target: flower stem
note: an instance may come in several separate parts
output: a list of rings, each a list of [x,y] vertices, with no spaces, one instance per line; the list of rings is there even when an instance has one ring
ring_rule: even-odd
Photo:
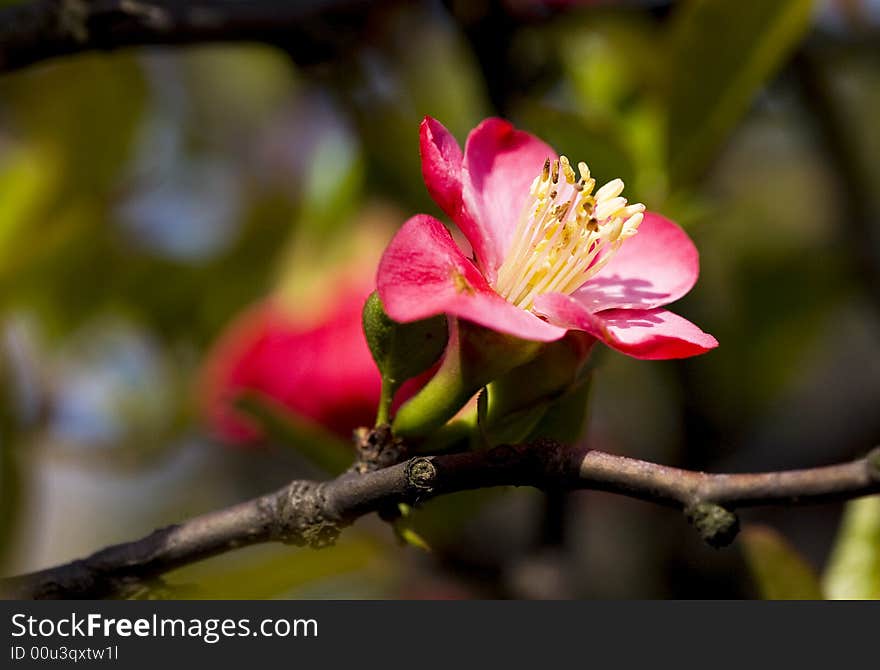
[[[377,412],[375,425],[378,426],[390,423],[390,411],[394,396],[398,386],[393,380],[383,376],[380,397]]]

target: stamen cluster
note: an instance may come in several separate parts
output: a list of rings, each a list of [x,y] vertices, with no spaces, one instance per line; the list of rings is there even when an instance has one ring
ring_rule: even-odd
[[[499,269],[495,285],[496,291],[510,302],[524,309],[530,309],[538,295],[551,292],[572,293],[605,265],[625,240],[636,233],[643,217],[644,205],[639,203],[629,205],[621,195],[624,185],[621,179],[612,180],[593,193],[596,184],[584,162],[579,163],[577,176],[566,156],[560,156],[558,160],[546,160],[541,172],[531,184],[528,202],[523,209],[507,256]]]

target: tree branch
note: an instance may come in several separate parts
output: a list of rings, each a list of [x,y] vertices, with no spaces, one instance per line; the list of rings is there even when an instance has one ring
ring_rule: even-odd
[[[332,544],[342,529],[367,514],[401,502],[414,504],[451,492],[496,486],[531,486],[548,490],[590,489],[616,493],[681,509],[707,542],[719,547],[733,540],[739,525],[733,510],[745,506],[801,504],[854,498],[880,492],[880,448],[853,462],[825,467],[770,473],[742,474],[710,474],[679,469],[584,448],[571,448],[549,440],[531,444],[499,447],[490,450],[417,458],[360,474],[355,469],[328,482],[296,481],[273,493],[156,531],[140,540],[108,547],[75,562],[3,580],[2,593],[13,598],[97,598],[126,592],[127,588],[182,566],[247,545],[274,541],[318,548]]]
[[[288,49],[298,62],[315,62],[327,58],[335,48],[349,48],[354,37],[363,31],[366,18],[380,3],[363,0],[318,0],[308,3],[293,1],[257,0],[37,0],[0,9],[0,72],[10,71],[56,57],[94,50],[113,50],[126,47],[149,45],[177,45],[213,42],[261,42],[278,45]]]

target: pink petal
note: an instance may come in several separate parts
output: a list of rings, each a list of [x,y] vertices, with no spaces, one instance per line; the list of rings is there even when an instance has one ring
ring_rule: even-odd
[[[535,310],[548,317],[551,322],[562,327],[583,330],[602,340],[611,347],[634,358],[655,360],[692,357],[719,346],[716,339],[685,319],[667,310],[661,309],[613,309],[593,314],[582,303],[570,296],[554,293],[537,297]]]
[[[504,257],[528,197],[531,183],[540,172],[546,159],[554,159],[558,156],[550,146],[528,133],[517,129],[508,122],[495,117],[484,121],[471,132],[465,146],[462,176],[464,208],[476,223],[475,230],[483,241],[481,245],[476,244],[472,236],[468,234],[484,272],[491,282]]]
[[[463,156],[457,141],[442,124],[430,117],[425,116],[420,126],[420,144],[421,166],[423,178],[430,195],[446,214],[456,220],[461,209],[462,197],[461,171]]]
[[[631,308],[650,309],[671,303],[686,294],[696,282],[699,272],[699,261],[697,249],[683,229],[673,222],[655,213],[647,212],[636,235],[625,242],[604,268],[572,295],[592,312],[614,308]]]
[[[441,123],[426,115],[420,127],[420,150],[423,179],[431,196],[443,210],[456,224],[465,237],[478,262],[487,257],[488,249],[486,236],[462,203],[462,153],[457,141]]]
[[[539,341],[552,341],[562,337],[566,330],[547,323],[534,315],[507,302],[492,289],[473,262],[466,258],[455,244],[450,233],[439,221],[427,215],[417,215],[407,221],[388,246],[379,265],[377,280],[378,291],[387,312],[394,319],[405,323],[444,313],[453,314],[492,329],[525,339]]]

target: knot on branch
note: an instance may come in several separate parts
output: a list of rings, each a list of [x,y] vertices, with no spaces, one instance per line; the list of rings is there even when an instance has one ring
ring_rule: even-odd
[[[271,533],[273,538],[284,543],[315,548],[323,548],[333,545],[340,534],[343,524],[341,519],[329,511],[325,494],[325,485],[314,482],[298,481],[288,486],[278,497],[273,511]]]
[[[436,481],[437,477],[437,470],[430,458],[424,457],[419,457],[411,460],[407,463],[405,471],[406,480],[408,488],[414,492],[417,497],[431,492]]]
[[[383,424],[371,429],[367,428],[358,428],[353,435],[358,457],[352,469],[360,474],[370,472],[394,465],[405,460],[407,453],[406,446],[400,438],[394,436],[389,425]]]
[[[729,545],[736,537],[740,528],[738,517],[732,512],[714,503],[701,502],[687,506],[684,511],[686,517],[689,523],[694,526],[704,541],[714,548],[720,548]]]

